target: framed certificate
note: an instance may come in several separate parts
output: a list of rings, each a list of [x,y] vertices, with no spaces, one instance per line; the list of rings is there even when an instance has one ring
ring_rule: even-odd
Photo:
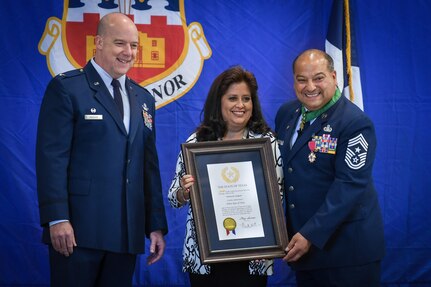
[[[187,173],[192,175],[195,181],[190,194],[198,241],[202,262],[206,264],[221,262],[273,258],[285,256],[285,251],[288,241],[285,221],[275,169],[274,159],[269,138],[189,143],[181,144]]]

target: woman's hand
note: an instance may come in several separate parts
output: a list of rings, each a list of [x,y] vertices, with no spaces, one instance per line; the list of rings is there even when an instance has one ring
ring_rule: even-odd
[[[186,202],[190,200],[190,187],[194,184],[195,180],[194,179],[191,175],[187,174],[183,176],[180,181],[180,188],[177,193],[177,199],[181,204],[185,204]]]

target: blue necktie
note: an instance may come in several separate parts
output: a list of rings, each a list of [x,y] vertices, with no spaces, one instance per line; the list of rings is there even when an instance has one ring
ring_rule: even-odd
[[[114,95],[114,100],[118,108],[122,119],[124,118],[123,102],[120,90],[120,83],[117,79],[113,79],[111,83],[112,87],[113,85]]]

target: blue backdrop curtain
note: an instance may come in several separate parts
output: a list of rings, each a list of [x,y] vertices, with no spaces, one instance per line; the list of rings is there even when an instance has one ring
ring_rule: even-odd
[[[431,58],[429,50],[431,46],[431,2],[422,0],[403,1],[383,0],[350,0],[351,20],[355,27],[356,48],[360,67],[364,110],[375,123],[378,140],[378,147],[374,170],[374,177],[385,222],[386,254],[382,268],[382,286],[431,286],[431,178],[429,170],[431,155],[429,147],[431,138],[428,126],[431,113]],[[200,114],[208,89],[214,77],[231,65],[240,64],[255,73],[259,84],[259,94],[265,118],[272,125],[277,109],[282,103],[295,97],[292,87],[292,61],[299,52],[308,48],[319,48],[324,50],[333,1],[327,0],[301,1],[270,1],[238,0],[212,1],[184,0],[185,24],[196,23],[200,24],[211,52],[207,56],[187,92],[159,108],[156,115],[157,141],[165,198],[174,172],[176,159],[181,144],[200,122]],[[65,3],[78,3],[82,1],[34,1],[17,0],[1,2],[0,19],[0,138],[0,286],[46,286],[50,283],[47,249],[41,242],[36,186],[34,155],[37,119],[40,105],[46,85],[52,77],[47,60],[38,47],[49,17],[63,18]],[[166,238],[167,250],[162,260],[153,266],[146,266],[144,256],[140,257],[133,282],[138,286],[188,286],[187,276],[181,272],[181,254],[185,224],[185,210],[173,210],[165,200],[169,231]],[[294,286],[293,274],[285,264],[277,259],[275,273],[268,282],[272,286]]]

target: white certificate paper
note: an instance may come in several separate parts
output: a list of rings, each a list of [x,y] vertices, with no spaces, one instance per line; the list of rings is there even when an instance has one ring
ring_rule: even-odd
[[[207,165],[209,180],[214,208],[219,240],[225,240],[251,238],[264,237],[261,214],[258,199],[252,163],[250,160],[243,162],[212,164]]]

